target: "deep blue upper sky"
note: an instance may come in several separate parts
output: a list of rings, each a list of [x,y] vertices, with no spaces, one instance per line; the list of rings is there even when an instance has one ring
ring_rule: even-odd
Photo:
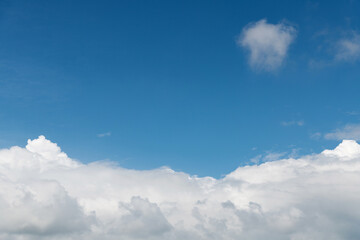
[[[325,139],[323,135],[346,125],[359,123],[360,60],[355,56],[351,61],[334,61],[334,47],[339,40],[358,34],[360,27],[360,1],[170,1],[166,0],[142,1],[10,1],[0,1],[0,147],[25,144],[26,139],[43,135],[57,143],[72,157],[84,162],[107,159],[115,161],[127,168],[148,169],[167,165],[177,170],[200,175],[221,176],[250,161],[254,156],[272,153],[310,153],[334,146],[339,142]],[[296,28],[297,36],[289,48],[283,65],[275,71],[257,71],[248,65],[248,51],[237,44],[237,39],[246,25],[264,19],[273,24],[284,22]],[[101,137],[97,134],[111,135]]]

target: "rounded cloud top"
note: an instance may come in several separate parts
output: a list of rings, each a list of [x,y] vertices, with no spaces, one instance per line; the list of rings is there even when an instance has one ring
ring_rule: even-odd
[[[46,239],[73,240],[77,239],[104,240],[124,239],[129,240],[143,239],[184,240],[218,239],[222,240],[243,239],[355,239],[359,234],[360,212],[357,211],[360,198],[360,146],[355,141],[345,140],[333,150],[326,150],[319,154],[268,162],[258,165],[240,167],[221,179],[207,177],[201,178],[163,168],[144,171],[130,170],[100,162],[88,164],[82,164],[73,160],[63,153],[58,145],[41,136],[36,139],[28,141],[26,148],[16,147],[0,150],[0,239],[9,240],[25,240]]]
[[[43,136],[39,136],[37,139],[31,140],[29,139],[25,148],[22,148],[15,146],[9,149],[0,150],[0,167],[12,169],[11,171],[18,171],[22,170],[33,171],[44,171],[52,169],[63,168],[75,168],[81,165],[80,163],[69,158],[66,153],[62,152],[60,147],[55,143],[48,140]]]
[[[360,146],[356,141],[352,140],[344,140],[333,150],[325,150],[321,153],[324,154],[326,156],[332,156],[336,157],[341,160],[348,160],[360,157]]]

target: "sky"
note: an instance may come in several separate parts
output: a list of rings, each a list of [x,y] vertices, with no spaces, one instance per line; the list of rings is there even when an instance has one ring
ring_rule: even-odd
[[[343,139],[360,139],[360,111],[358,103],[360,50],[360,1],[159,1],[26,1],[0,1],[0,147],[5,148],[16,145],[24,147],[27,139],[34,139],[41,135],[59,144],[68,155],[84,163],[105,160],[115,161],[124,168],[143,170],[165,166],[194,175],[203,176],[222,177],[240,166],[286,157],[315,153],[337,146]]]
[[[0,240],[236,240],[240,239],[257,240],[267,239],[290,240],[360,240],[360,143],[360,109],[358,104],[360,84],[360,1],[167,1],[163,0],[81,1],[46,1],[0,0]]]

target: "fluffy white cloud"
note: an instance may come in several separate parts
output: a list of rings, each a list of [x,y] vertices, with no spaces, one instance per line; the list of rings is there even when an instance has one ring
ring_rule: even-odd
[[[335,57],[337,60],[352,61],[356,60],[360,58],[360,34],[354,33],[351,37],[342,39],[337,42],[336,49],[336,53]]]
[[[360,124],[348,124],[343,127],[335,130],[335,131],[328,133],[324,135],[325,139],[339,140],[344,139],[360,140]]]
[[[241,35],[238,40],[238,44],[243,47],[249,50],[250,53],[249,58],[249,64],[255,69],[270,71],[278,69],[283,63],[288,51],[290,44],[294,41],[296,34],[295,28],[291,26],[284,23],[274,24],[266,23],[268,22],[264,19],[257,22],[250,24],[244,28]]]
[[[294,240],[307,239],[357,239],[360,234],[360,212],[358,206],[360,199],[360,146],[355,141],[345,140],[335,150],[326,150],[319,154],[307,156],[296,159],[285,159],[252,166],[240,167],[219,180],[209,177],[200,178],[166,168],[144,171],[129,170],[108,162],[97,162],[89,164],[82,164],[71,159],[55,144],[41,136],[37,139],[28,141],[26,148],[16,147],[0,150],[0,239],[9,240],[76,240],[80,239],[99,240],[112,240],[119,239],[128,240],[145,239],[188,240],[276,239],[290,239]]]

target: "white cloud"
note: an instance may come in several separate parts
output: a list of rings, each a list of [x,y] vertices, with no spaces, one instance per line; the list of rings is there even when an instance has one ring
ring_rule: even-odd
[[[249,50],[250,53],[249,58],[249,63],[252,68],[259,70],[273,71],[279,68],[283,63],[288,51],[290,45],[294,40],[296,36],[296,31],[294,27],[284,23],[272,24],[269,23],[264,19],[257,22],[250,24],[244,28],[241,35],[238,40],[238,44],[243,47]]]
[[[109,136],[111,136],[111,132],[107,132],[103,133],[97,134],[98,137],[101,138]]]
[[[356,33],[352,33],[354,34],[350,37],[341,39],[337,42],[336,47],[335,59],[337,60],[350,61],[354,61],[360,58],[360,34]]]
[[[348,139],[355,140],[360,140],[360,124],[348,124],[343,127],[338,129],[330,133],[328,133],[324,135],[325,139],[334,140]]]
[[[223,178],[219,179],[192,176],[166,168],[143,171],[129,170],[108,162],[97,162],[89,164],[82,164],[71,159],[55,144],[42,137],[28,141],[26,148],[16,147],[0,150],[0,240],[73,240],[77,239],[102,240],[136,240],[140,239],[159,240],[181,240],[290,239],[294,240],[305,239],[357,239],[360,234],[360,213],[357,208],[360,198],[360,146],[354,141],[343,141],[335,150],[326,150],[319,154],[268,162],[259,165],[240,167]]]

